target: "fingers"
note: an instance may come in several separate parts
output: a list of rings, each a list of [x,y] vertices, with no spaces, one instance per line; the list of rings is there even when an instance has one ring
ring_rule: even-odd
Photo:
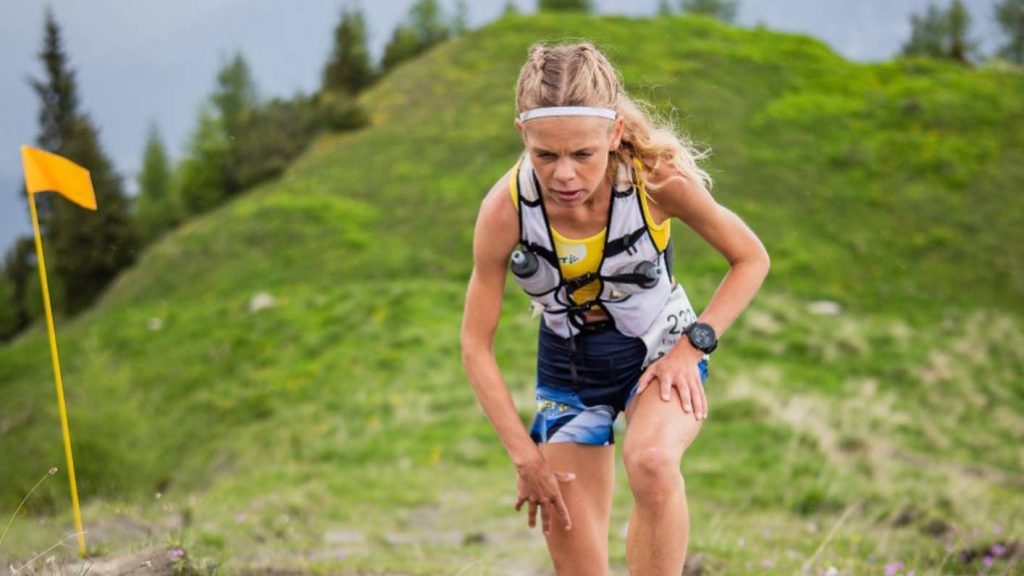
[[[524,496],[520,495],[517,500],[514,507],[516,512],[519,512],[522,506],[527,500],[528,499]]]
[[[649,367],[641,376],[639,380],[637,389],[636,396],[640,396],[650,383],[654,376],[652,371]]]
[[[536,517],[538,508],[538,504],[532,501],[529,503],[528,520],[528,524],[530,528],[534,528],[536,525]]]
[[[660,393],[662,401],[669,401],[671,397],[671,392],[674,382],[671,377],[661,377],[658,378],[660,386]]]
[[[572,530],[572,522],[568,508],[560,494],[556,498],[555,502],[557,514],[566,531]]]
[[[703,400],[699,388],[701,386],[690,381],[688,384],[690,395],[693,405],[693,412],[696,419],[699,420],[703,419],[704,409]]]

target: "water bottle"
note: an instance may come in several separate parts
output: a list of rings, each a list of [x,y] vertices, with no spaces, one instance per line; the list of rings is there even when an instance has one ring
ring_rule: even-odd
[[[539,257],[530,251],[517,250],[512,253],[511,260],[511,270],[516,280],[528,294],[540,294],[548,292],[558,286],[560,279],[557,271],[552,266],[541,266]]]
[[[652,288],[657,285],[663,271],[656,263],[648,261],[643,261],[633,265],[628,265],[617,272],[613,276],[630,274],[647,278],[639,283],[609,281],[612,286],[611,298],[616,299],[629,295],[634,294],[642,290]]]
[[[633,273],[638,275],[645,276],[646,280],[637,286],[643,289],[649,289],[654,287],[659,281],[661,274],[661,268],[654,263],[649,261],[642,261],[635,266]]]

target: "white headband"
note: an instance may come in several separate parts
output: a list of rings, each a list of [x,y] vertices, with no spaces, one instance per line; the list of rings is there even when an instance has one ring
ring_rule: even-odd
[[[595,116],[605,118],[611,120],[615,120],[617,115],[614,110],[607,108],[568,106],[557,106],[553,107],[538,108],[526,111],[519,114],[519,120],[525,122],[532,119],[549,117],[568,116]]]

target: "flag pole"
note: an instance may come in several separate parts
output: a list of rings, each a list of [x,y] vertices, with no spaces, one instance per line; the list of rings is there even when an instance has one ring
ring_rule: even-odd
[[[71,441],[60,368],[57,345],[52,314],[42,243],[34,195],[28,190],[29,202],[35,239],[35,244],[42,289],[47,325],[61,421],[64,447],[68,469],[74,516],[80,555],[85,556],[86,550],[73,461]]]

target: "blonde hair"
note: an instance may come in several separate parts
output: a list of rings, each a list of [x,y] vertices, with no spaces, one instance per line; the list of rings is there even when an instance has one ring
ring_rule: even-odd
[[[710,155],[710,150],[699,151],[686,136],[678,133],[672,124],[654,115],[646,103],[632,99],[623,89],[617,72],[606,56],[590,42],[549,46],[538,44],[531,46],[528,59],[521,69],[516,86],[517,113],[537,108],[556,106],[587,106],[613,108],[624,120],[624,129],[620,147],[611,154],[629,165],[633,158],[640,158],[652,164],[650,170],[644,172],[645,186],[656,191],[672,179],[679,178],[702,183],[709,190],[713,184],[711,176],[696,163]],[[665,161],[675,168],[679,174],[661,182],[651,182],[646,175],[658,170]],[[617,168],[618,163],[610,162],[609,171]]]

